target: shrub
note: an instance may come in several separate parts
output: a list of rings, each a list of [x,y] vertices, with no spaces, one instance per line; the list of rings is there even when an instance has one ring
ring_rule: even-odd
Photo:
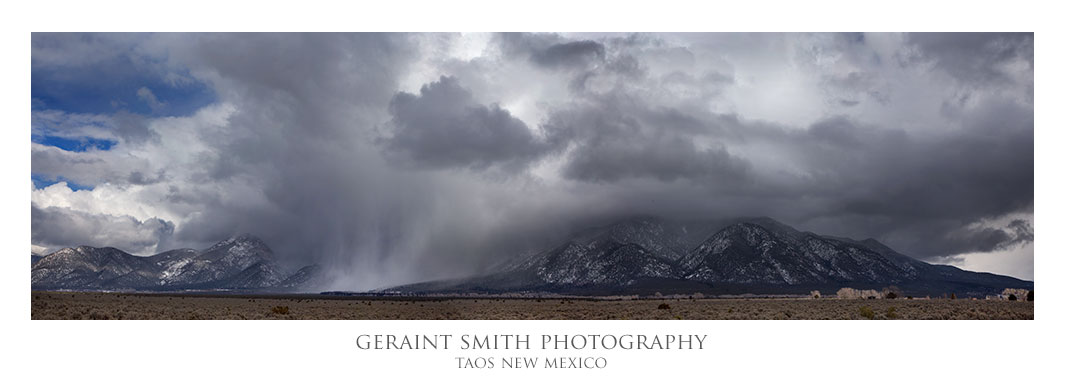
[[[867,306],[863,306],[859,308],[859,312],[861,316],[866,318],[868,319],[872,319],[876,316],[873,310]]]
[[[955,293],[951,293],[950,295],[950,299],[952,300],[956,299],[956,297]]]
[[[1008,296],[1008,300],[1011,301],[1015,301],[1017,300],[1017,296],[1013,294],[1011,294]]]
[[[886,313],[886,317],[890,319],[897,319],[898,317],[895,307],[890,307]]]
[[[290,310],[289,307],[285,306],[276,306],[272,308],[272,313],[281,315],[285,315],[289,314]]]
[[[867,300],[868,299],[870,300],[874,300],[877,298],[874,296],[868,296]]]
[[[890,299],[895,299],[899,296],[894,292],[890,292],[885,295],[885,298]]]
[[[658,309],[671,309],[670,305],[663,303],[658,305]]]
[[[1027,301],[1034,301],[1034,290],[1031,291],[1030,290],[1027,296]]]

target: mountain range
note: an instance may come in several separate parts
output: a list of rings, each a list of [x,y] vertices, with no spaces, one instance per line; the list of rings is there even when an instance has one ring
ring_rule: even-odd
[[[580,231],[538,253],[514,259],[483,275],[405,285],[374,291],[384,293],[553,293],[589,295],[674,293],[735,294],[805,294],[814,289],[832,293],[839,288],[878,289],[894,285],[908,295],[940,295],[948,292],[971,297],[995,294],[1006,288],[1032,289],[1033,282],[995,274],[966,271],[953,266],[929,264],[897,252],[874,239],[854,240],[800,231],[772,219],[763,217],[720,222],[682,222],[651,218],[626,219],[610,225]],[[288,275],[279,267],[270,248],[256,237],[240,234],[203,250],[177,249],[146,257],[135,256],[114,248],[79,247],[62,249],[43,257],[31,256],[32,288],[36,290],[129,290],[152,291],[226,290],[264,292],[322,291],[323,286],[322,267],[310,264]]]
[[[721,223],[685,223],[652,218],[628,219],[614,224],[577,233],[564,242],[540,253],[508,263],[487,275],[406,285],[383,290],[387,292],[453,293],[551,292],[569,294],[648,294],[652,293],[759,294],[791,294],[822,290],[831,293],[842,287],[879,289],[893,285],[909,295],[939,295],[945,293],[974,296],[996,294],[1005,288],[1033,288],[1033,282],[989,273],[965,271],[953,266],[930,264],[899,253],[874,239],[854,240],[802,232],[770,218],[761,217]]]
[[[176,249],[145,257],[132,255],[112,247],[99,248],[86,246],[62,249],[41,258],[32,257],[31,284],[34,290],[134,290],[157,291],[216,290],[300,290],[309,286],[318,273],[319,266],[307,266],[290,275],[283,272],[275,260],[272,250],[262,240],[250,235],[240,235],[222,241],[204,250]]]

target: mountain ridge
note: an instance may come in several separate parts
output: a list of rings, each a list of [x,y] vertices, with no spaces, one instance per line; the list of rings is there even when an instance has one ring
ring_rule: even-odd
[[[737,294],[748,293],[805,293],[815,289],[850,287],[878,289],[889,286],[898,286],[913,294],[957,293],[974,296],[996,293],[1007,287],[1031,288],[1034,283],[1006,276],[966,271],[952,266],[930,264],[899,253],[874,239],[854,240],[803,232],[769,217],[754,217],[728,220],[693,246],[689,229],[701,224],[672,222],[656,218],[627,219],[609,226],[582,231],[566,239],[564,243],[502,267],[495,273],[459,279],[430,281],[382,289],[385,292],[426,293],[485,293],[550,292],[576,294],[687,293]],[[645,227],[643,231],[633,231],[631,227]],[[610,265],[610,272],[604,271],[604,264]],[[675,253],[687,247],[680,256]]]
[[[484,274],[456,279],[430,281],[376,290],[383,293],[496,293],[639,294],[670,293],[739,294],[791,294],[845,287],[868,289],[895,286],[912,295],[937,295],[945,293],[973,296],[996,293],[1005,288],[1033,288],[1034,282],[989,273],[966,271],[953,266],[930,264],[905,255],[872,238],[858,240],[803,232],[766,216],[715,221],[673,221],[650,217],[637,217],[578,231],[545,250],[510,260]],[[231,237],[202,250],[185,248],[166,251],[147,257],[135,256],[115,248],[82,246],[61,249],[43,257],[31,259],[31,287],[36,290],[241,291],[293,292],[324,289],[322,266],[307,265],[288,275],[280,269],[268,244],[253,236],[244,234]]]
[[[279,286],[292,275],[285,274],[275,261],[273,252],[263,241],[251,235],[241,234],[226,239],[203,250],[184,248],[165,251],[151,256],[136,256],[112,247],[99,247],[81,246],[61,249],[34,261],[31,266],[31,288],[37,290],[124,290],[159,291],[202,290],[264,290]],[[291,280],[284,289],[300,289],[302,284]]]

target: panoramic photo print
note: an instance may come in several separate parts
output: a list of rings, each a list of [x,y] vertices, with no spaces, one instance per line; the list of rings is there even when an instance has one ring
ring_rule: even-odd
[[[134,319],[330,319],[857,320],[1034,319],[1034,33],[31,33],[31,318],[37,320]]]

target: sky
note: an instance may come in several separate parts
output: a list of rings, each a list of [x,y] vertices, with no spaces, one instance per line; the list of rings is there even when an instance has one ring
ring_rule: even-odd
[[[1034,42],[1032,34],[775,34],[536,33],[532,34],[96,34],[32,33],[31,250],[38,254],[76,245],[111,246],[142,256],[182,247],[203,248],[237,233],[261,237],[286,265],[325,264],[341,289],[360,290],[475,273],[511,258],[555,244],[573,231],[635,215],[691,220],[767,215],[802,230],[857,239],[873,238],[920,260],[1033,279]]]

